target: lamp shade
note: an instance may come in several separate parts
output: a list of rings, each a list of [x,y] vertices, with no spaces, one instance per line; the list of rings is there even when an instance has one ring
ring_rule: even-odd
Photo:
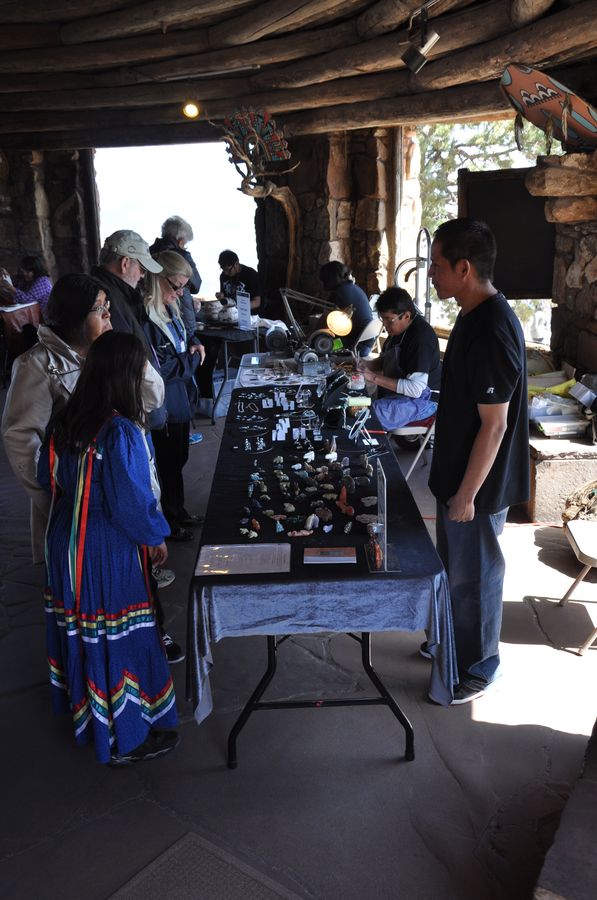
[[[353,310],[351,306],[345,310],[334,309],[327,316],[326,321],[328,328],[336,335],[342,337],[346,336],[352,331],[352,322],[351,318]]]

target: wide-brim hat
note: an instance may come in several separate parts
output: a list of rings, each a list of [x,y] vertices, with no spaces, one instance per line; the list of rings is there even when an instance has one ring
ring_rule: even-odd
[[[138,260],[145,269],[151,273],[158,274],[163,271],[162,266],[151,256],[148,243],[137,233],[131,230],[121,230],[114,233],[107,238],[104,243],[104,249],[107,249],[122,257],[128,257]]]

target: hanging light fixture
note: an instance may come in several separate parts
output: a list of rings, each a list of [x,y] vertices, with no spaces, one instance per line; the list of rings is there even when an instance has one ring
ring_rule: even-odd
[[[186,100],[182,107],[182,112],[185,117],[189,119],[195,119],[199,117],[200,113],[200,108],[198,102],[191,100]]]
[[[428,23],[428,10],[440,0],[429,0],[425,4],[412,12],[409,22],[409,30],[408,34],[409,44],[401,59],[414,74],[418,73],[427,62],[429,52],[438,41],[440,36]]]

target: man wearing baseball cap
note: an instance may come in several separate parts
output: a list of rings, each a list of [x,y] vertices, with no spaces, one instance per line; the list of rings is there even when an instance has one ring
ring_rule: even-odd
[[[115,232],[106,239],[100,252],[99,265],[92,269],[92,274],[104,285],[111,302],[110,311],[113,330],[136,334],[147,347],[147,342],[142,326],[145,316],[143,301],[138,286],[146,270],[156,274],[162,271],[162,267],[151,256],[147,242],[137,233],[131,230],[120,230]]]

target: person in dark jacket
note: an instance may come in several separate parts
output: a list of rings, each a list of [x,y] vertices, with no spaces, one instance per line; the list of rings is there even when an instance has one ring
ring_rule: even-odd
[[[341,339],[345,348],[352,349],[367,324],[372,321],[373,315],[367,295],[359,286],[354,283],[349,267],[339,261],[331,261],[320,268],[320,280],[324,289],[330,292],[330,301],[341,311],[352,307],[352,329],[349,335]],[[374,339],[359,344],[359,354],[364,357],[369,354],[374,343]]]
[[[160,275],[148,275],[144,285],[144,300],[147,317],[144,328],[146,338],[156,355],[165,385],[167,422],[164,428],[152,430],[152,439],[156,454],[156,463],[162,491],[162,508],[171,528],[170,540],[188,541],[193,539],[193,534],[186,526],[201,525],[201,519],[188,513],[185,507],[182,470],[188,459],[190,424],[196,392],[194,376],[198,365],[203,362],[205,351],[203,345],[194,338],[189,340],[179,310],[178,299],[191,274],[191,268],[182,256],[172,251],[166,251],[158,255],[157,260],[162,270]]]
[[[161,226],[161,237],[156,239],[149,249],[154,257],[165,251],[173,251],[182,256],[191,267],[192,273],[179,298],[179,306],[182,319],[189,337],[194,334],[196,325],[195,307],[191,295],[199,292],[202,282],[199,272],[191,254],[187,249],[187,245],[193,240],[194,236],[192,227],[188,222],[178,215],[172,215]]]
[[[116,331],[135,334],[143,343],[150,363],[159,375],[159,363],[146,337],[143,326],[146,316],[142,295],[139,286],[146,272],[156,274],[161,272],[161,266],[151,256],[147,242],[137,233],[128,229],[113,232],[106,240],[100,252],[99,265],[92,269],[93,276],[103,285],[110,299],[111,305],[112,328]],[[154,593],[157,615],[170,662],[178,662],[184,659],[181,649],[163,630],[164,618],[156,589]],[[146,418],[146,428],[152,429],[165,426],[167,408],[163,405],[149,412]],[[152,570],[152,588],[165,586],[174,580],[174,571],[155,566]]]
[[[154,260],[149,251],[149,246],[139,234],[131,230],[118,230],[106,239],[99,256],[99,265],[93,268],[91,274],[104,285],[111,302],[110,310],[113,330],[136,334],[147,347],[143,324],[145,317],[143,298],[138,286],[146,271],[155,274],[161,272],[161,266]]]

